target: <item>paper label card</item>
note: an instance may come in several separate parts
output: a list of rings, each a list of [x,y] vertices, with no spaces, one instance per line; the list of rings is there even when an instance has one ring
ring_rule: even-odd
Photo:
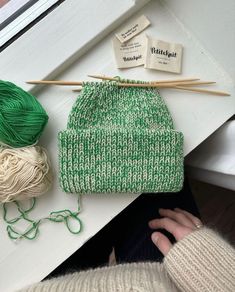
[[[144,65],[145,58],[146,44],[146,36],[144,33],[143,35],[139,35],[133,38],[129,41],[125,43],[120,43],[120,42],[115,36],[112,41],[115,57],[117,65],[117,68],[125,68],[134,67],[142,65]]]
[[[116,33],[116,36],[119,40],[122,43],[126,42],[138,34],[150,25],[150,21],[148,20],[146,16],[142,15],[142,16],[138,18],[133,22],[128,25],[124,28],[120,32]]]
[[[147,39],[146,57],[145,64],[145,68],[158,70],[176,73],[181,73],[181,68],[183,47],[181,44],[171,43],[160,40],[154,39],[148,36]]]

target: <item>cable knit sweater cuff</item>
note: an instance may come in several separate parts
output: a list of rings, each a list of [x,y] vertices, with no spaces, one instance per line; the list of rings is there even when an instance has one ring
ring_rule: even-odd
[[[202,228],[187,236],[182,240],[176,243],[164,259],[164,264],[167,271],[172,279],[181,291],[188,291],[192,292],[205,291],[235,291],[235,277],[234,273],[235,269],[235,251],[229,244],[213,231],[207,228]]]

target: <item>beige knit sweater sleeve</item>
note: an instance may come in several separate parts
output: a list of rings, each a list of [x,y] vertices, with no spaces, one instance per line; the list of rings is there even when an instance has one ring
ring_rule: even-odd
[[[235,250],[215,232],[207,228],[202,228],[199,230],[194,232],[187,236],[182,240],[176,243],[174,247],[168,253],[164,260],[164,265],[170,277],[175,283],[181,291],[199,292],[200,291],[208,291],[212,292],[221,291],[225,292],[230,291],[235,291]]]

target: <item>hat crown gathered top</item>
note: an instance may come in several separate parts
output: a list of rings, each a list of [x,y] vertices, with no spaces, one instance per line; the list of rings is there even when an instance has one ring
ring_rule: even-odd
[[[84,83],[83,90],[76,102],[69,117],[68,128],[84,128],[97,127],[112,128],[119,127],[150,128],[163,127],[166,129],[173,129],[173,122],[168,110],[158,91],[152,88],[133,88],[118,87],[116,82],[105,81],[107,82],[90,82]]]

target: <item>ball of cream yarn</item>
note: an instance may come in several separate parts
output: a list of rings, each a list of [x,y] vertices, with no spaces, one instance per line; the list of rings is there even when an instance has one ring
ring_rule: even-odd
[[[16,149],[10,148],[4,148],[0,149],[0,202],[9,202],[17,200],[21,200],[39,196],[44,193],[48,191],[52,183],[52,174],[49,161],[47,155],[45,151],[42,147],[38,146],[30,146],[32,147],[20,148]]]

